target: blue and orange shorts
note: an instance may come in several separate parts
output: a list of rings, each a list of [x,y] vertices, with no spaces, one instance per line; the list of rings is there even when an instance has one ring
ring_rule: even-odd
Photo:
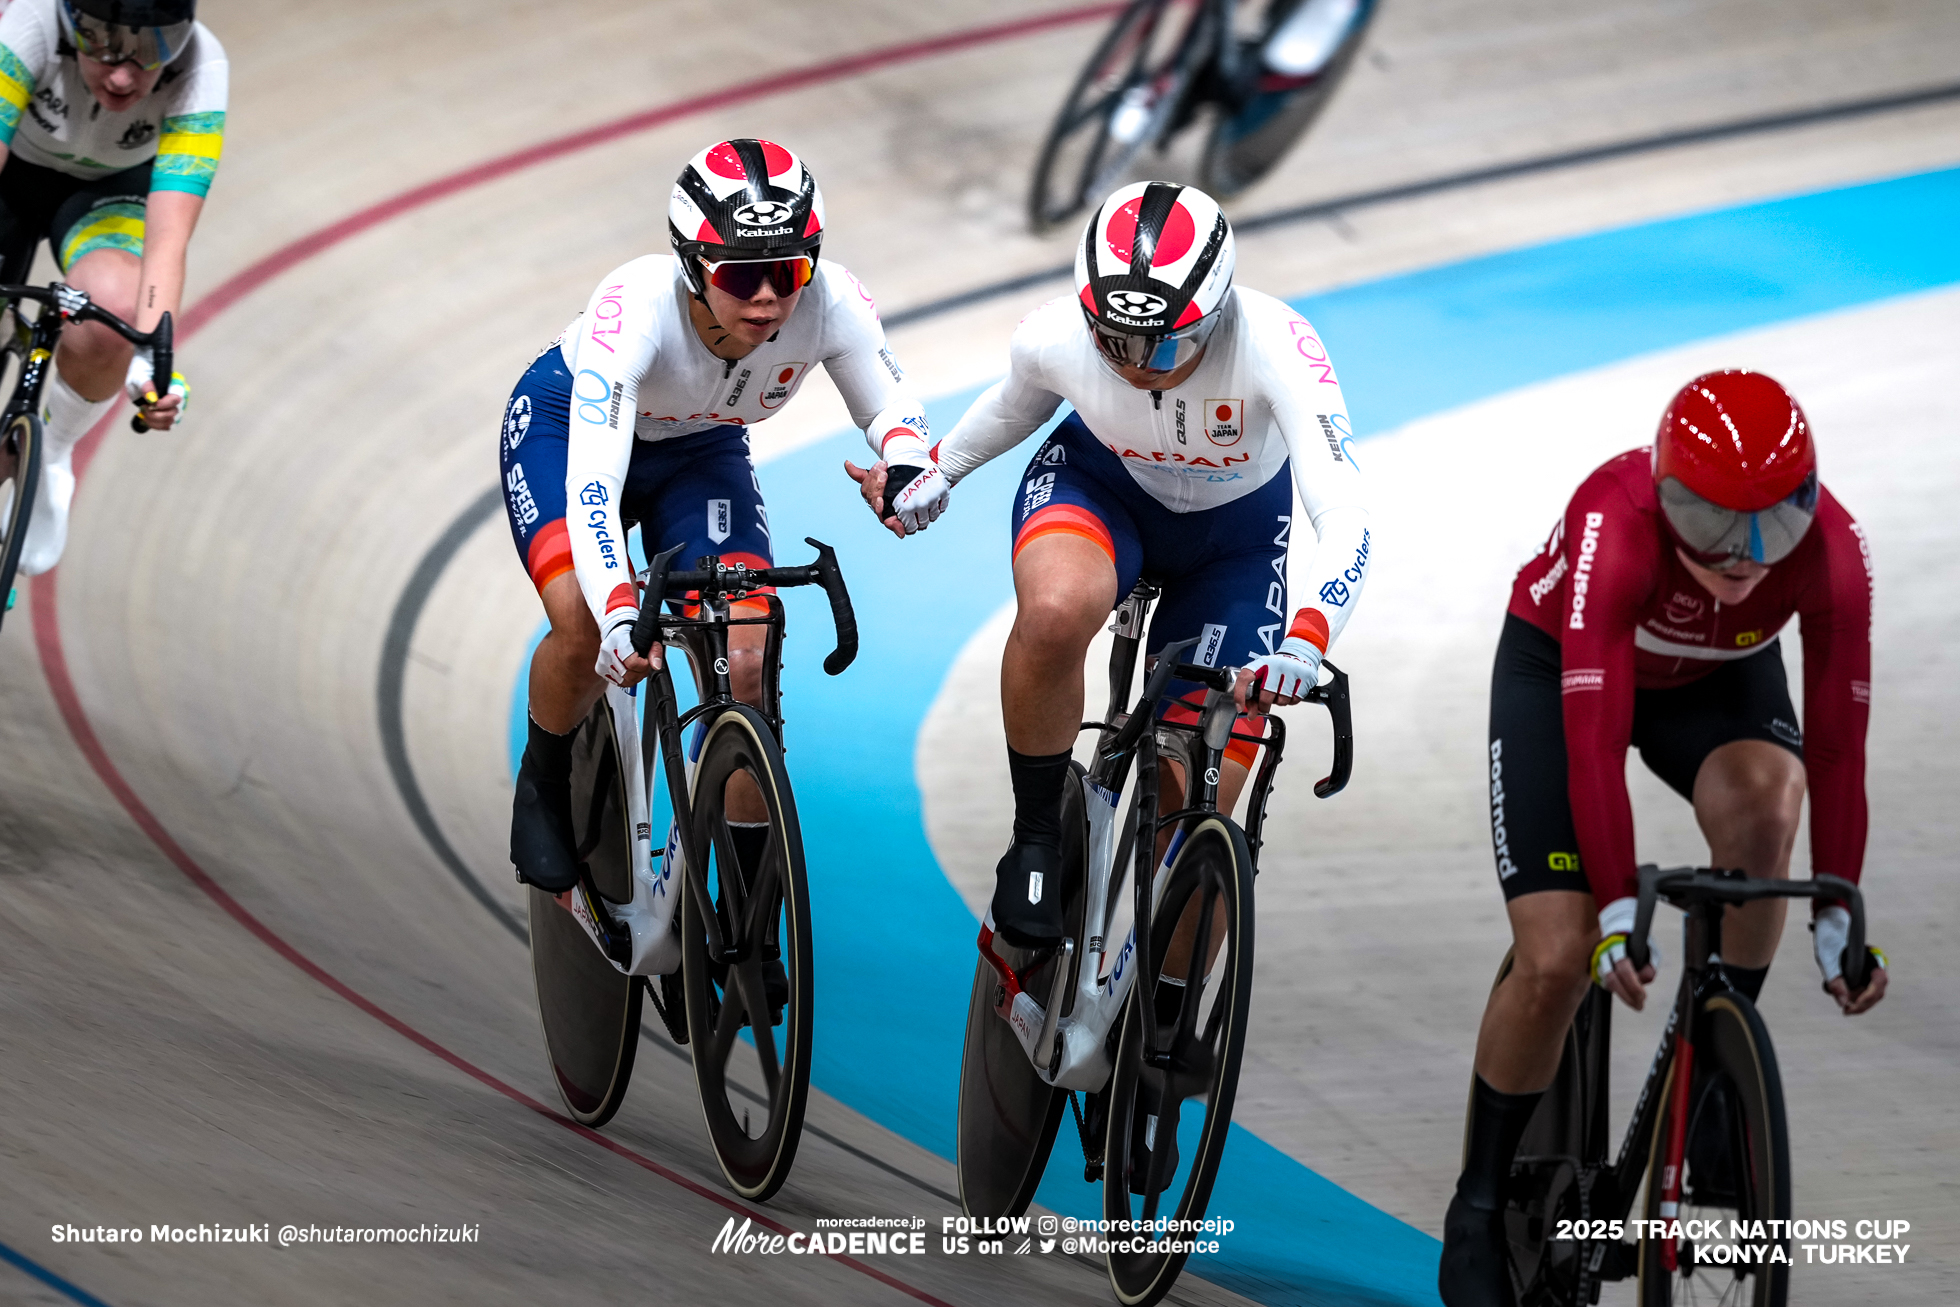
[[[1143,578],[1161,589],[1144,646],[1152,657],[1167,644],[1198,636],[1199,644],[1186,660],[1210,666],[1241,665],[1273,651],[1287,633],[1286,563],[1294,510],[1290,465],[1241,498],[1211,509],[1182,513],[1169,509],[1137,484],[1116,456],[1072,413],[1032,457],[1011,508],[1014,556],[1035,540],[1057,533],[1091,541],[1107,555],[1116,571],[1118,603]],[[1169,720],[1194,721],[1205,691],[1189,681],[1173,682],[1178,700],[1165,715]],[[1257,746],[1234,740],[1227,756],[1249,766]],[[1241,718],[1240,730],[1263,734],[1263,717]]]
[[[712,554],[753,567],[772,566],[772,551],[763,501],[751,459],[746,427],[731,424],[659,442],[636,441],[619,505],[624,525],[638,524],[648,557],[680,544],[676,567],[691,568],[700,556]],[[571,380],[556,346],[544,350],[520,379],[507,404],[499,444],[504,502],[515,548],[538,590],[574,567],[565,518]]]

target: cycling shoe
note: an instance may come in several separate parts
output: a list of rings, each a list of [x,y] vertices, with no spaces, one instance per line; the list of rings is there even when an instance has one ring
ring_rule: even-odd
[[[765,1001],[771,1010],[771,1026],[779,1026],[783,1023],[784,1013],[789,996],[789,982],[784,964],[779,960],[771,960],[764,979]],[[744,1025],[750,1024],[745,1018]]]
[[[1158,1129],[1159,1118],[1138,1112],[1133,1117],[1129,1167],[1129,1187],[1131,1194],[1145,1195],[1154,1148],[1160,1146],[1166,1151],[1159,1165],[1156,1191],[1161,1193],[1170,1186],[1176,1174],[1179,1158],[1174,1132],[1168,1129]]]
[[[1506,1252],[1502,1210],[1490,1211],[1471,1206],[1460,1193],[1454,1195],[1447,1210],[1439,1275],[1439,1292],[1445,1307],[1516,1307]]]
[[[1016,843],[1010,847],[997,866],[997,882],[991,909],[995,932],[1016,947],[1031,949],[1058,948],[1064,933],[1059,849],[1041,844]]]
[[[579,871],[575,855],[569,779],[546,779],[528,747],[522,759],[514,793],[510,856],[520,881],[552,894],[563,893],[577,884]]]

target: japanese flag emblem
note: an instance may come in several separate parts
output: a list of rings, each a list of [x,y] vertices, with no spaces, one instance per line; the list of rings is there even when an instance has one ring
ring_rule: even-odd
[[[1206,399],[1203,414],[1207,434],[1212,443],[1222,446],[1235,445],[1243,436],[1243,401],[1236,398]]]
[[[771,365],[757,399],[763,409],[772,410],[782,405],[794,390],[801,375],[808,365],[804,362],[788,362]]]

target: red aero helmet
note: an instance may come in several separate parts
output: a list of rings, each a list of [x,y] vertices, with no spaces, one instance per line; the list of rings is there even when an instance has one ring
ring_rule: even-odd
[[[1075,270],[1078,298],[1100,353],[1112,367],[1128,366],[1155,373],[1169,373],[1197,355],[1218,322],[1218,310],[1231,286],[1235,257],[1232,229],[1216,203],[1204,192],[1178,184],[1152,181],[1130,184],[1109,195],[1091,219],[1077,248]]]
[[[748,137],[717,142],[697,154],[682,171],[669,198],[669,237],[690,289],[699,297],[705,284],[701,263],[709,264],[709,277],[742,300],[749,298],[766,278],[783,296],[811,280],[822,242],[824,207],[813,176],[795,153],[773,142]],[[727,285],[716,269],[728,268]]]
[[[1663,415],[1654,446],[1652,470],[1664,518],[1679,543],[1701,564],[1723,570],[1746,560],[1769,565],[1786,557],[1805,536],[1815,513],[1818,489],[1815,452],[1807,419],[1796,402],[1779,383],[1760,373],[1727,369],[1698,376],[1676,393]]]

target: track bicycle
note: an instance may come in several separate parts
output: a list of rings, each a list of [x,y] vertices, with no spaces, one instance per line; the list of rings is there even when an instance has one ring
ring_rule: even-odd
[[[0,414],[0,593],[6,596],[0,619],[13,607],[16,574],[40,486],[44,433],[39,413],[42,393],[62,331],[69,323],[96,322],[107,326],[137,348],[151,350],[156,375],[168,379],[173,369],[173,336],[171,314],[165,312],[152,332],[142,332],[96,304],[82,291],[58,282],[45,287],[0,284],[0,309],[11,329],[0,338],[0,374],[16,359],[21,364],[12,392]],[[19,307],[28,301],[45,306],[31,322],[22,317]],[[148,430],[140,415],[131,421],[135,430]]]
[[[1160,152],[1208,106],[1214,111],[1199,166],[1199,185],[1218,199],[1233,197],[1268,174],[1324,109],[1356,56],[1379,0],[1269,0],[1262,8],[1243,0],[1133,0],[1116,19],[1075,81],[1042,145],[1027,202],[1031,227],[1037,234],[1073,217],[1120,183],[1139,154],[1152,145]],[[1268,55],[1299,73],[1273,72]]]
[[[1719,958],[1725,907],[1773,898],[1821,898],[1846,902],[1852,920],[1842,963],[1846,982],[1855,994],[1870,978],[1863,900],[1858,886],[1831,875],[1796,881],[1749,879],[1739,871],[1641,866],[1637,915],[1627,951],[1637,970],[1649,964],[1648,936],[1657,899],[1684,909],[1685,968],[1672,1009],[1616,1158],[1607,1160],[1607,1097],[1612,997],[1593,985],[1568,1031],[1559,1071],[1526,1128],[1509,1176],[1504,1219],[1513,1284],[1520,1307],[1581,1307],[1598,1301],[1602,1282],[1635,1278],[1642,1307],[1717,1303],[1783,1307],[1789,1291],[1789,1238],[1774,1222],[1790,1219],[1792,1198],[1788,1133],[1778,1062],[1766,1027],[1751,1000],[1732,986]],[[1638,1222],[1628,1219],[1641,1198]]]
[[[1124,713],[1154,588],[1141,582],[1115,611],[1107,720],[1082,724],[1100,734],[1093,769],[1073,765],[1064,784],[1061,881],[1067,933],[1059,949],[1032,952],[1011,947],[983,920],[961,1067],[957,1162],[962,1207],[971,1216],[1004,1217],[1024,1213],[1043,1175],[1065,1108],[1075,1115],[1089,1182],[1103,1181],[1106,1219],[1142,1223],[1202,1221],[1227,1137],[1251,999],[1254,924],[1253,889],[1270,791],[1285,745],[1285,724],[1269,715],[1264,736],[1235,732],[1234,670],[1183,663],[1196,639],[1164,648],[1131,712]],[[1169,1291],[1189,1251],[1110,1251],[1107,1267],[1116,1297],[1125,1304],[1152,1304]],[[1344,788],[1351,768],[1352,738],[1346,676],[1330,663],[1331,679],[1305,696],[1329,709],[1335,738],[1332,772],[1314,786],[1322,799]],[[1224,750],[1233,738],[1264,745],[1242,828],[1216,806]],[[1208,694],[1195,724],[1157,720],[1174,678],[1201,683]],[[1183,760],[1186,785],[1181,806],[1160,814],[1160,749]],[[1118,819],[1121,792],[1133,779],[1127,813]]]
[[[838,643],[823,664],[835,676],[856,658],[858,630],[834,551],[812,539],[819,556],[810,566],[752,569],[707,555],[690,572],[672,569],[678,546],[655,557],[645,575],[632,646],[644,657],[658,643],[686,652],[700,693],[697,705],[682,712],[666,658],[647,678],[645,729],[637,690],[610,686],[577,729],[573,745],[572,800],[579,882],[561,895],[528,890],[533,968],[547,1050],[561,1097],[573,1118],[595,1128],[611,1118],[624,1098],[639,1040],[642,994],[649,996],[674,1041],[688,1045],[710,1140],[728,1185],[745,1198],[765,1201],[781,1187],[794,1161],[807,1099],[814,1009],[811,915],[800,826],[783,756],[780,669],[786,613],[771,587],[819,586],[828,595]],[[736,701],[730,682],[729,631],[744,624],[766,627],[761,704]],[[727,807],[745,790],[759,797],[767,821],[759,852],[743,856],[731,823]],[[661,848],[650,840],[656,777],[663,779],[673,810]],[[764,616],[743,617],[730,606],[746,598],[764,604]]]

